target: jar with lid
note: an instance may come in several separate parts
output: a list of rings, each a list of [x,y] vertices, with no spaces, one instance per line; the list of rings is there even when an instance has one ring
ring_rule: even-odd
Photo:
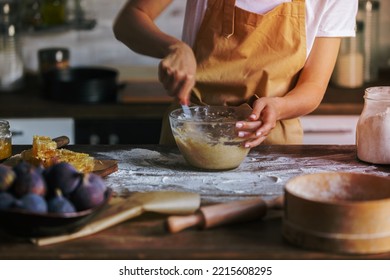
[[[390,164],[390,86],[381,86],[377,87],[366,88],[364,98],[365,100],[363,110],[358,120],[356,132],[356,137],[357,157],[363,161],[376,164]]]
[[[346,88],[358,88],[363,86],[364,80],[364,65],[363,36],[363,30],[364,26],[363,22],[359,21],[356,24],[356,33],[355,37],[348,37],[342,38],[341,42],[340,49],[332,77],[332,81],[335,85]]]
[[[11,156],[12,152],[12,134],[10,130],[9,122],[5,120],[0,120],[0,160],[3,160]]]

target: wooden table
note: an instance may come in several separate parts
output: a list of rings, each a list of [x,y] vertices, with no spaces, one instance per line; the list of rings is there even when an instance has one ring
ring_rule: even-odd
[[[106,177],[107,184],[120,196],[135,191],[165,190],[198,191],[201,195],[202,203],[206,204],[259,196],[270,198],[281,194],[286,180],[299,174],[330,171],[361,172],[390,177],[390,166],[371,165],[357,160],[355,146],[262,146],[252,150],[245,161],[238,169],[225,172],[204,172],[192,169],[186,165],[177,149],[159,146],[86,146],[76,145],[68,148],[78,151],[87,152],[99,158],[117,158],[119,162],[119,171]],[[166,231],[164,225],[166,215],[148,213],[91,236],[53,245],[38,247],[27,240],[4,235],[0,236],[0,259],[217,259],[383,259],[390,259],[390,253],[370,255],[345,255],[298,248],[284,241],[281,234],[282,214],[275,213],[264,219],[205,230],[189,229],[172,235]],[[26,146],[14,146],[14,153],[26,148]],[[203,185],[198,182],[203,177]],[[220,186],[224,181],[225,187]]]

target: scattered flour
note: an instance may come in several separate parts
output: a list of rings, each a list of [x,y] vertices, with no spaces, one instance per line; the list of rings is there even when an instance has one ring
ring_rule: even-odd
[[[169,152],[139,148],[118,150],[113,152],[99,153],[101,156],[118,159],[118,171],[106,177],[107,185],[120,195],[126,195],[132,192],[145,191],[170,190],[196,192],[202,195],[203,200],[217,202],[241,197],[258,196],[272,198],[282,194],[284,186],[289,179],[300,174],[332,171],[363,172],[377,172],[375,166],[359,163],[356,159],[356,155],[352,153],[347,154],[337,153],[332,155],[315,157],[306,157],[302,155],[292,155],[269,153],[261,153],[255,150],[251,151],[243,162],[238,168],[226,171],[210,172],[197,170],[188,165],[179,151],[173,150]],[[386,172],[384,176],[390,176]]]

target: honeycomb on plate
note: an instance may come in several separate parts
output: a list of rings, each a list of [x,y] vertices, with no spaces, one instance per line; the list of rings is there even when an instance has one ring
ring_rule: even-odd
[[[57,143],[49,137],[45,136],[39,136],[35,135],[33,139],[32,149],[27,150],[22,152],[22,159],[30,162],[35,165],[43,165],[44,167],[48,167],[56,163],[61,162],[67,162],[71,164],[80,172],[86,173],[94,171],[94,158],[88,154],[84,153],[76,152],[66,149],[60,148],[62,149],[57,149]]]

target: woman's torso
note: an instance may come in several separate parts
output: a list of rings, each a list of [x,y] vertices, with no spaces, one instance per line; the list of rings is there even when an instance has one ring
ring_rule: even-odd
[[[306,10],[306,54],[309,55],[316,37],[343,37],[354,36],[355,32],[355,17],[358,6],[358,0],[347,1],[333,0],[305,0]],[[182,37],[184,41],[193,46],[207,6],[207,0],[187,0],[186,17],[185,15]],[[254,13],[265,14],[282,3],[292,2],[290,0],[236,0],[236,6]]]

